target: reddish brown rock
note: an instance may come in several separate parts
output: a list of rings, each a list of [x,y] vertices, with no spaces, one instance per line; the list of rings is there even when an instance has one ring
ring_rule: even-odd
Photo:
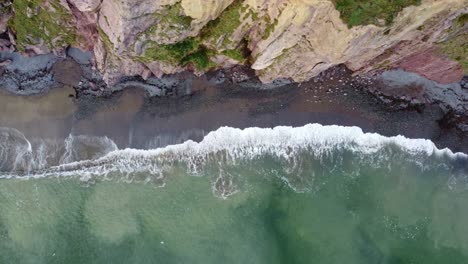
[[[72,13],[76,20],[76,28],[78,37],[77,42],[78,46],[83,50],[92,51],[98,37],[98,33],[96,25],[97,23],[97,14],[93,12],[82,12],[75,6],[71,3],[70,8]]]
[[[407,71],[416,73],[436,82],[443,84],[447,84],[457,82],[461,80],[464,75],[463,70],[459,64],[455,61],[451,60],[445,56],[437,52],[435,48],[420,52],[405,58],[397,65]]]

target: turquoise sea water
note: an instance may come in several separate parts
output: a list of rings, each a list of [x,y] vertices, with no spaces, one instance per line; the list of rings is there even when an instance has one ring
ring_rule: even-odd
[[[71,136],[61,143],[50,140],[27,139],[18,131],[5,128],[0,132],[2,168],[0,183],[0,263],[351,263],[468,263],[468,158],[462,154],[454,154],[447,150],[437,150],[431,142],[423,140],[410,140],[402,137],[388,138],[373,134],[364,134],[360,129],[332,126],[309,125],[300,128],[280,127],[273,129],[242,129],[222,128],[206,136],[201,143],[190,142],[154,150],[118,150],[110,139],[80,136]]]

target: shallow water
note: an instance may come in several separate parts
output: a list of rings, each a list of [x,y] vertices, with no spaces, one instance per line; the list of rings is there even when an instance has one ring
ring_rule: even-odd
[[[111,138],[71,135],[64,141],[51,139],[27,138],[18,130],[4,128],[0,129],[0,170],[0,263],[468,263],[468,209],[468,159],[466,155],[438,149],[429,141],[365,134],[358,128],[315,125],[295,128],[281,126],[274,129],[249,128],[245,130],[222,128],[205,136],[200,143],[190,141],[153,150],[117,149]],[[148,140],[147,147],[152,146],[154,140]]]

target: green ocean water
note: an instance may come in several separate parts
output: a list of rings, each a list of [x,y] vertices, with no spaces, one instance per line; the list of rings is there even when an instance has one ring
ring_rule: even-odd
[[[431,154],[417,146],[428,142],[407,141],[415,146],[406,148],[395,141],[372,147],[372,152],[363,147],[374,144],[363,134],[350,137],[366,139],[344,144],[350,140],[338,141],[332,132],[325,141],[300,133],[316,127],[309,127],[300,131],[287,129],[264,134],[253,143],[250,136],[244,142],[239,138],[247,136],[242,130],[228,136],[241,142],[236,148],[218,133],[203,143],[150,152],[142,150],[117,151],[115,155],[61,167],[38,177],[12,176],[0,178],[0,263],[287,263],[468,263],[468,187],[466,158],[438,151]],[[216,151],[203,154],[204,145],[212,149],[218,147]],[[301,136],[312,144],[299,146]],[[277,136],[273,141],[265,140]]]

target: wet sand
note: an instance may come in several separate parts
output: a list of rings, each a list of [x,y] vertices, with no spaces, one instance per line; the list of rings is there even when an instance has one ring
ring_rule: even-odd
[[[22,96],[14,95],[4,91],[0,91],[0,126],[5,127],[12,127],[24,132],[33,136],[58,138],[65,137],[70,133],[70,128],[73,127],[74,114],[77,109],[77,107],[70,96],[74,96],[75,92],[72,87],[62,87],[59,89],[53,89],[46,94],[29,96]]]
[[[188,139],[199,140],[206,134],[222,126],[241,127],[272,127],[280,125],[301,126],[311,122],[326,125],[358,126],[367,132],[375,132],[387,136],[403,135],[410,138],[424,138],[433,140],[439,148],[448,147],[454,151],[468,152],[468,137],[450,128],[444,128],[439,124],[444,114],[437,105],[426,105],[419,109],[393,110],[364,90],[354,85],[351,77],[345,74],[336,78],[332,78],[324,82],[309,82],[298,85],[290,84],[283,87],[267,90],[245,87],[228,82],[217,84],[208,81],[206,76],[193,81],[191,95],[168,97],[148,97],[144,90],[136,88],[128,88],[109,97],[97,97],[82,95],[77,98],[72,96],[74,92],[72,88],[65,86],[54,88],[44,95],[25,97],[0,93],[0,126],[17,128],[28,137],[53,138],[64,138],[71,133],[77,135],[81,134],[103,136],[108,136],[121,148],[153,148],[182,142]]]

